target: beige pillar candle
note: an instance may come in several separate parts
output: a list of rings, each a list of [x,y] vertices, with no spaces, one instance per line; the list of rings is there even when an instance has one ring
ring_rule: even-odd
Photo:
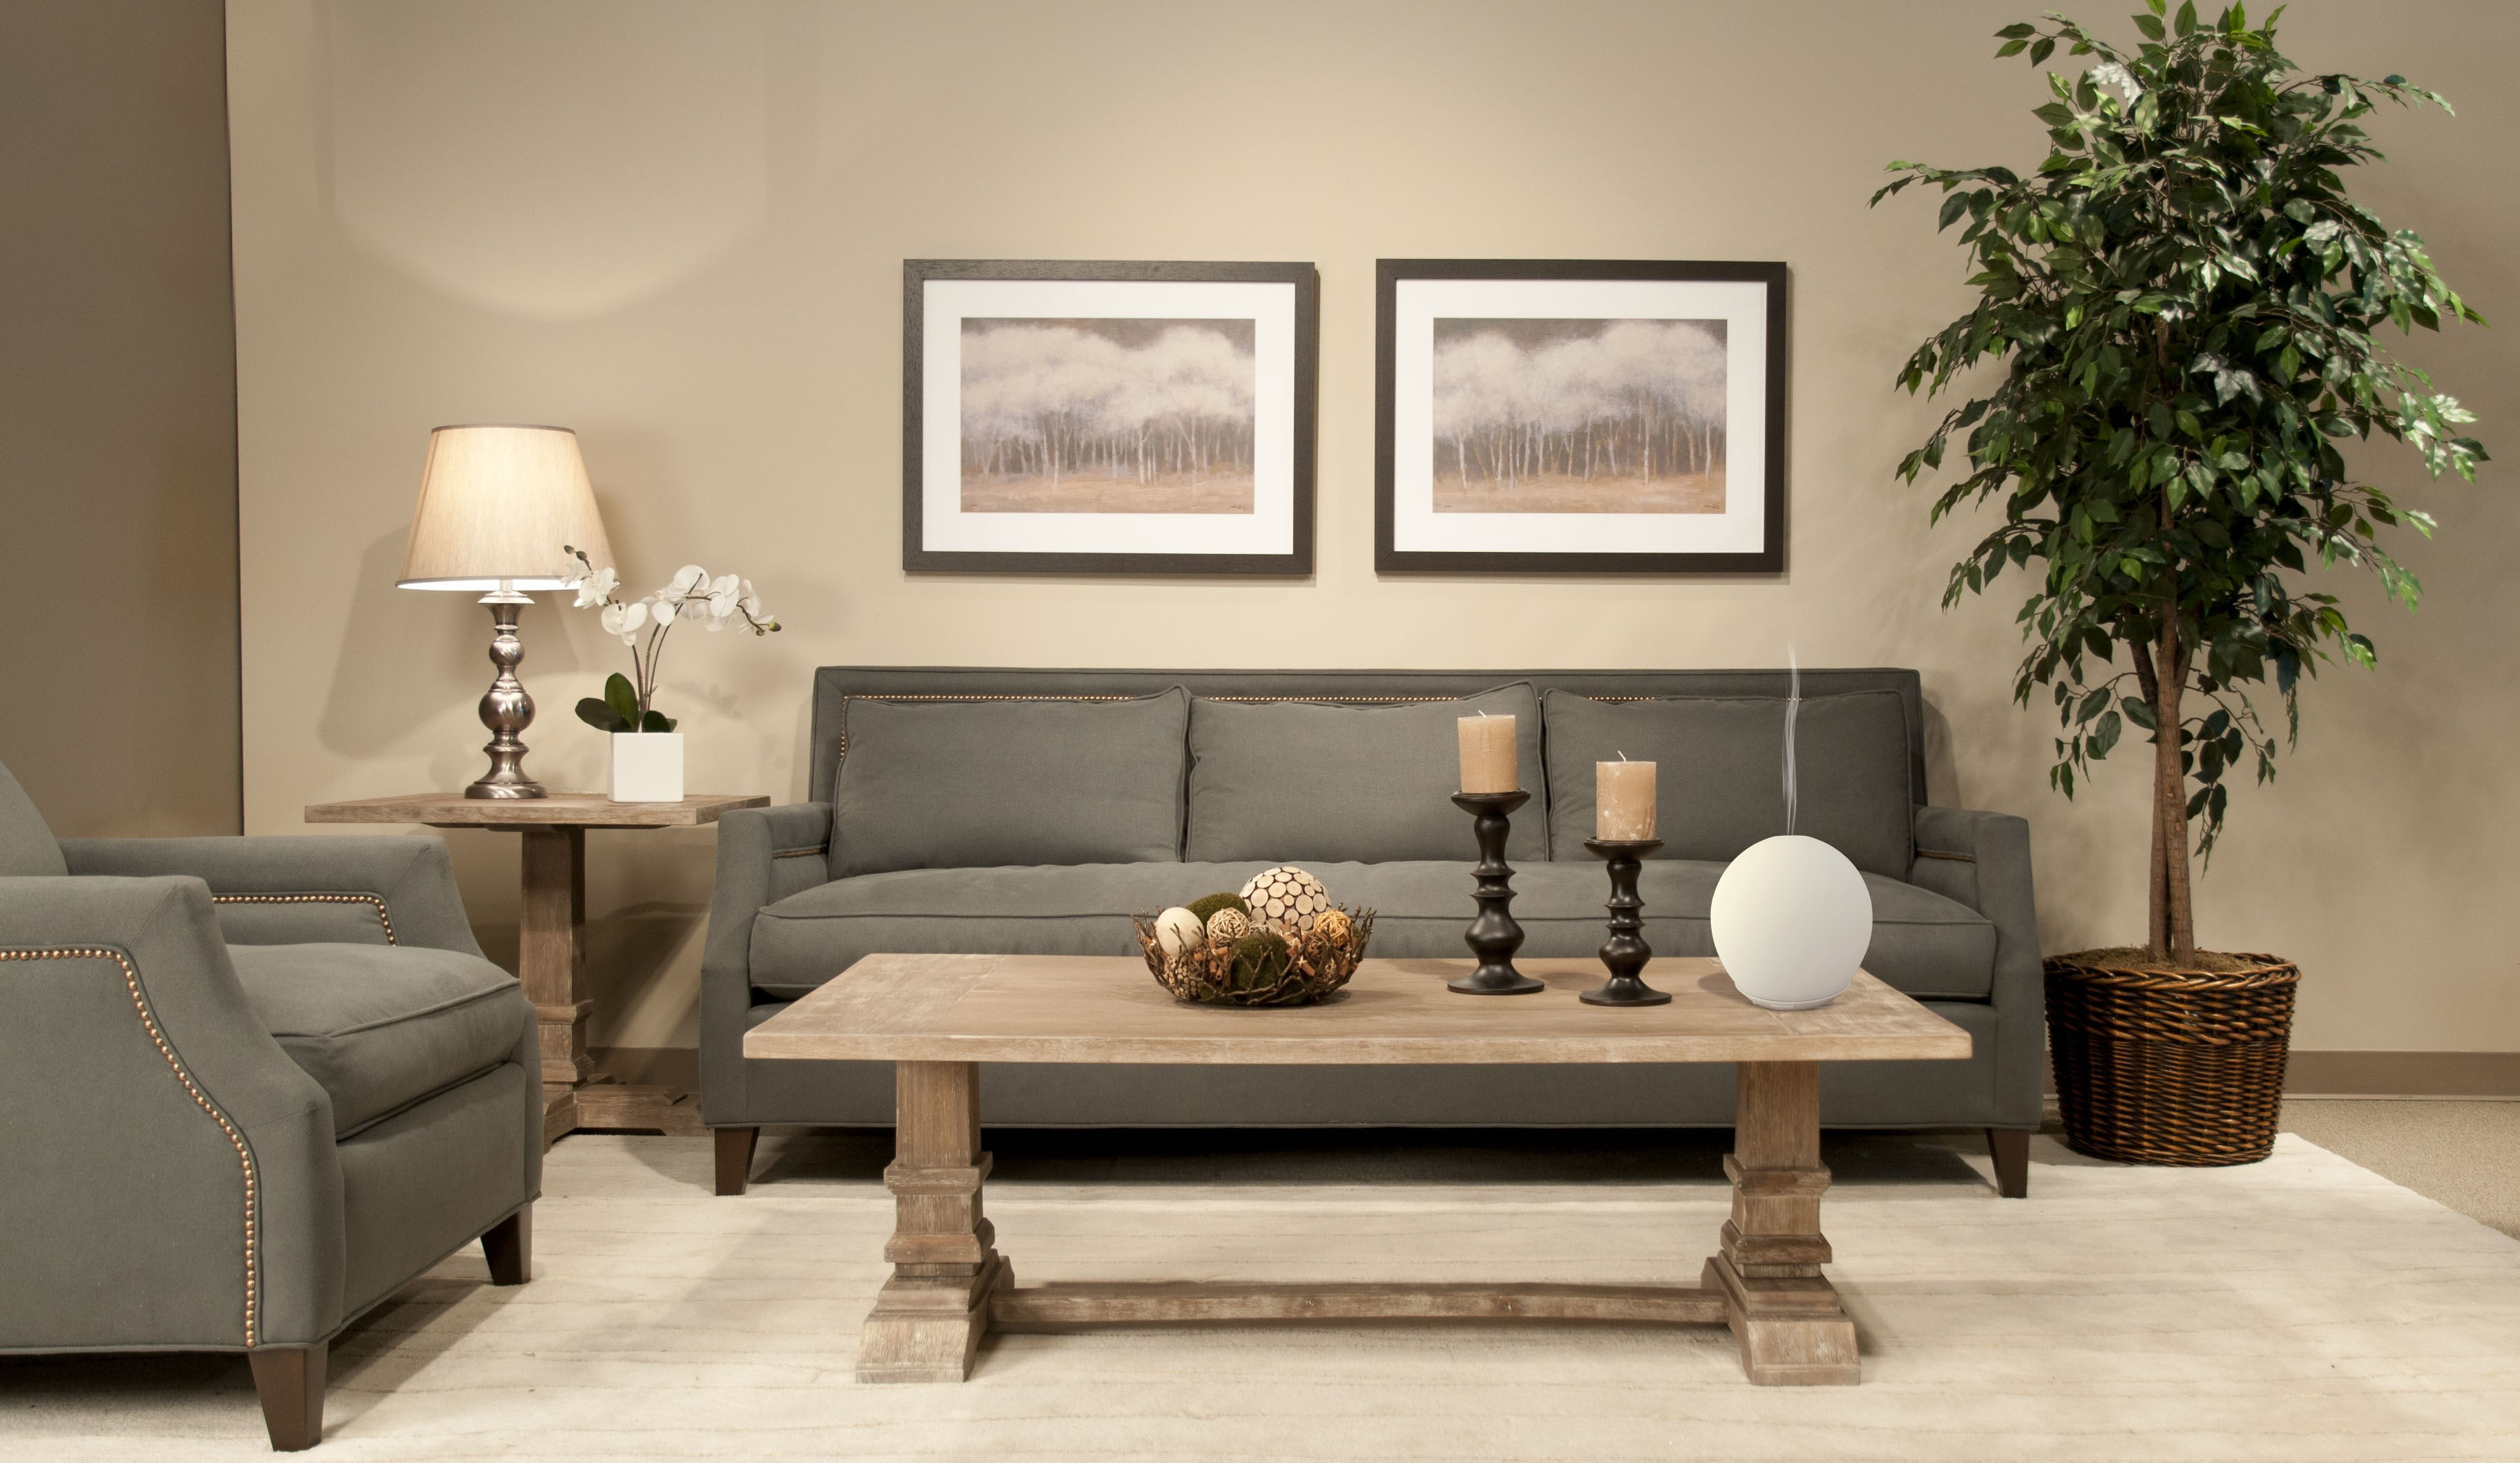
[[[1515,717],[1480,715],[1458,720],[1461,791],[1467,793],[1499,793],[1519,790]]]
[[[1656,763],[1624,761],[1597,763],[1597,838],[1603,841],[1650,839],[1656,837]]]

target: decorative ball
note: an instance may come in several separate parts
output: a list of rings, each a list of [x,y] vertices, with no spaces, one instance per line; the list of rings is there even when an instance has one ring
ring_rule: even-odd
[[[1209,919],[1221,909],[1229,908],[1247,914],[1249,909],[1239,895],[1228,892],[1210,894],[1192,902],[1186,907],[1189,911],[1203,922]]]
[[[1345,913],[1334,908],[1321,912],[1317,917],[1311,933],[1332,942],[1344,942],[1351,933],[1351,924]]]
[[[1284,976],[1291,963],[1291,954],[1286,940],[1272,930],[1257,930],[1242,936],[1233,943],[1235,986],[1245,989],[1266,986]]]
[[[1177,907],[1163,910],[1155,919],[1154,926],[1158,944],[1167,956],[1178,955],[1204,943],[1206,936],[1204,925],[1198,916],[1187,909]]]
[[[1215,943],[1234,945],[1253,932],[1253,924],[1249,917],[1238,909],[1227,906],[1210,915],[1205,926],[1206,940]]]
[[[1255,922],[1264,927],[1281,928],[1297,935],[1309,932],[1324,911],[1330,909],[1330,902],[1325,886],[1310,872],[1289,864],[1268,868],[1253,877],[1241,890],[1241,897]]]
[[[1797,834],[1766,838],[1737,855],[1721,876],[1708,910],[1712,939],[1725,969],[1742,995],[1755,1004],[1772,1009],[1806,1009],[1825,1004],[1847,990],[1867,952],[1872,932],[1873,908],[1860,872],[1842,853],[1821,840]]]

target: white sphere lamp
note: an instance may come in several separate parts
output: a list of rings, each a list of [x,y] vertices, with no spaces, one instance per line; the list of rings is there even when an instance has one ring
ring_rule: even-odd
[[[1825,842],[1803,835],[1786,834],[1766,838],[1738,854],[1720,878],[1710,906],[1711,936],[1719,957],[1737,990],[1756,1005],[1781,1011],[1824,1006],[1849,987],[1869,946],[1873,909],[1861,873],[1841,852]]]

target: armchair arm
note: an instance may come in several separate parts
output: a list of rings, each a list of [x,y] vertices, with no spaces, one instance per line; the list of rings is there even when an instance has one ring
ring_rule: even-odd
[[[343,1273],[341,1196],[330,1100],[256,1020],[227,956],[207,888],[196,877],[35,877],[0,879],[0,1108],[11,1115],[0,1130],[0,1230],[11,1238],[0,1250],[0,1350],[138,1347],[238,1348],[324,1339],[339,1321]]]
[[[1909,882],[1973,908],[1995,924],[1997,939],[1991,998],[2002,1014],[1997,1080],[2000,1104],[2007,1120],[2028,1126],[2039,1122],[2045,1059],[2044,984],[2027,820],[2012,815],[1940,807],[1920,807],[1914,813],[1915,858]]]
[[[764,809],[734,810],[722,815],[718,824],[717,874],[701,968],[701,1083],[703,1119],[713,1123],[740,1123],[744,1112],[742,1042],[752,998],[748,956],[755,915],[763,907],[830,880],[828,851],[832,820],[831,804],[811,802]]]
[[[207,883],[227,943],[285,944],[324,941],[419,946],[479,955],[443,843],[435,838],[409,836],[258,836],[237,837],[66,839],[61,842],[71,874],[137,876],[186,874]]]

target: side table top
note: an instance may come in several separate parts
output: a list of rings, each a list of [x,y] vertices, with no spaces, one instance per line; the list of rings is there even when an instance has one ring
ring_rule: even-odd
[[[1643,978],[1675,998],[1668,1005],[1626,1009],[1583,1005],[1576,997],[1601,983],[1606,972],[1595,959],[1525,959],[1516,966],[1549,989],[1521,997],[1466,997],[1448,992],[1444,983],[1471,968],[1465,959],[1367,959],[1337,998],[1316,1006],[1254,1009],[1189,1004],[1171,998],[1137,957],[876,953],[746,1033],[742,1053],[751,1058],[1196,1064],[1748,1062],[1967,1058],[1974,1049],[1971,1035],[1866,972],[1832,1004],[1808,1011],[1768,1011],[1741,998],[1715,958],[1655,958]]]
[[[493,827],[566,826],[606,828],[690,826],[713,822],[727,810],[769,806],[767,795],[697,794],[673,803],[622,803],[590,793],[553,793],[538,799],[470,799],[459,794],[422,793],[307,805],[304,820],[319,823],[418,823],[441,827],[488,826]]]

